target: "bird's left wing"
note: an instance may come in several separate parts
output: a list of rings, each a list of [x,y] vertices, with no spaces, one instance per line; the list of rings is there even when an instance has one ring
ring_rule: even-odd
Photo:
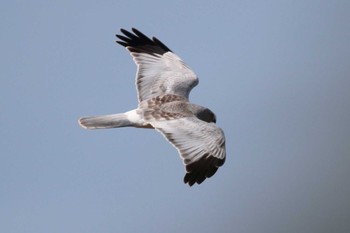
[[[153,127],[163,134],[168,141],[177,149],[186,167],[186,174],[183,181],[191,186],[195,183],[199,184],[216,173],[217,169],[224,164],[226,155],[225,146],[225,137],[223,131],[217,127],[215,123],[207,123],[193,116],[194,117],[186,117],[170,120],[155,120],[150,122]]]

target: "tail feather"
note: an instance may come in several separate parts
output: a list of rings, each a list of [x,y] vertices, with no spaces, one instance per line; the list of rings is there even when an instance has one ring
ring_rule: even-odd
[[[80,126],[86,129],[100,129],[115,128],[122,127],[135,126],[132,122],[128,120],[126,114],[122,113],[118,114],[115,114],[99,116],[85,117],[80,118],[79,121]]]

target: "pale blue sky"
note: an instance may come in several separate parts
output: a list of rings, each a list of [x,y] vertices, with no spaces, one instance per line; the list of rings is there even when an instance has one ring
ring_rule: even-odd
[[[13,233],[47,233],[144,232],[148,233],[198,232],[249,233],[272,232],[350,232],[350,49],[350,1],[97,1],[18,1],[0,2],[0,110],[0,232]],[[216,113],[219,126],[225,130],[227,145],[227,159],[225,165],[212,177],[199,186],[189,187],[183,184],[184,169],[176,150],[155,131],[129,128],[94,131],[82,130],[77,123],[79,116],[123,112],[134,108],[137,103],[134,79],[136,68],[127,51],[115,43],[115,35],[121,27],[128,29],[134,26],[146,34],[160,39],[182,58],[199,76],[200,82],[191,95],[191,101],[210,108]]]

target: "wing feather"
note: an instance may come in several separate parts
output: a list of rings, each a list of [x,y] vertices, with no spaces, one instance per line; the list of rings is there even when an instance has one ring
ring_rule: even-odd
[[[116,35],[120,40],[116,42],[128,49],[137,66],[136,83],[139,102],[164,94],[173,94],[185,97],[187,99],[192,88],[198,84],[198,79],[194,72],[174,53],[165,45],[161,41],[154,37],[151,39],[146,36],[138,30],[133,28],[131,32],[121,28],[121,32],[125,35]]]
[[[195,183],[201,184],[205,179],[214,175],[220,166],[224,164],[226,155],[225,146],[225,137],[223,131],[213,123],[208,123],[200,120],[194,117],[186,117],[177,119],[164,121],[151,121],[152,126],[164,135],[167,140],[177,149],[184,163],[186,170],[186,174],[183,181],[191,186]]]

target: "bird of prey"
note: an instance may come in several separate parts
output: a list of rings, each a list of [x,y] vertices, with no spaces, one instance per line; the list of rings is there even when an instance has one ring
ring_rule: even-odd
[[[100,129],[124,127],[151,128],[156,130],[162,134],[178,151],[182,159],[185,166],[186,173],[184,177],[184,183],[191,186],[196,183],[201,184],[205,179],[214,175],[219,167],[224,164],[226,155],[225,144],[225,138],[223,130],[216,126],[216,118],[214,113],[209,109],[189,102],[189,93],[198,83],[198,79],[194,72],[174,53],[164,44],[155,37],[151,39],[133,27],[131,31],[121,29],[122,35],[115,35],[119,40],[116,42],[125,47],[130,53],[137,66],[136,81],[138,104],[136,109],[123,113],[107,115],[87,117],[83,117],[79,119],[79,124],[86,129]]]

